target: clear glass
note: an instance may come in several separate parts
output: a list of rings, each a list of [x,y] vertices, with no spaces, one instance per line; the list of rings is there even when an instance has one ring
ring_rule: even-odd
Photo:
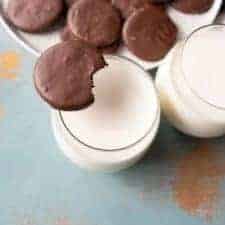
[[[188,75],[183,66],[183,58],[186,45],[194,39],[196,34],[201,35],[201,31],[211,32],[218,31],[225,34],[225,25],[221,24],[215,24],[211,25],[207,25],[196,30],[182,42],[178,46],[173,58],[171,67],[172,75],[171,77],[173,85],[177,92],[184,100],[189,105],[195,110],[199,112],[200,114],[204,115],[211,120],[217,122],[221,123],[225,123],[225,107],[220,107],[210,102],[205,98],[201,97],[196,91],[194,87],[192,87],[188,79]],[[217,60],[216,54],[213,58],[213,60]]]
[[[197,86],[192,86],[195,82],[195,75],[201,74],[198,76],[200,82],[196,84],[201,84],[201,80],[205,73],[197,73],[200,71],[208,71],[207,67],[202,67],[202,61],[201,60],[196,64],[195,57],[191,58],[192,62],[184,65],[184,53],[187,46],[195,46],[192,41],[195,40],[196,34],[199,35],[197,41],[203,39],[201,40],[209,41],[201,36],[203,31],[204,35],[208,32],[213,33],[214,31],[221,32],[222,35],[225,35],[225,25],[214,24],[202,27],[196,30],[184,40],[179,42],[169,54],[164,65],[161,66],[157,72],[156,83],[161,103],[162,110],[171,124],[180,131],[188,135],[204,138],[217,137],[225,134],[225,109],[216,105],[199,95],[196,88]],[[210,52],[207,53],[208,48],[204,48],[203,61],[205,52],[210,55],[207,59],[211,62]],[[202,52],[198,52],[200,48],[194,48],[193,54],[196,50],[196,54],[202,55]],[[218,53],[212,56],[212,60],[218,60]],[[214,63],[209,65],[213,72],[214,66],[216,61],[212,61]],[[197,69],[194,66],[189,68],[189,65],[200,65]],[[217,74],[219,76],[223,76],[223,72]],[[189,76],[190,71],[194,71],[194,73]],[[212,37],[212,45],[213,46],[214,40]],[[192,54],[187,55],[192,57]],[[207,82],[205,82],[206,86],[207,89]],[[200,85],[200,89],[205,91],[205,89],[201,89]],[[188,60],[187,56],[185,60]],[[223,66],[221,70],[223,71]]]
[[[99,171],[108,172],[117,171],[131,166],[137,162],[148,150],[157,133],[160,121],[160,108],[158,98],[154,84],[150,74],[134,62],[128,59],[123,57],[113,56],[105,56],[108,63],[110,63],[110,60],[117,60],[122,63],[128,62],[130,63],[141,71],[141,74],[136,74],[145,77],[145,82],[149,82],[153,89],[152,89],[154,94],[152,96],[156,105],[155,106],[154,114],[151,119],[147,129],[144,133],[144,135],[128,145],[118,148],[100,148],[93,145],[80,139],[79,136],[70,129],[65,122],[61,111],[53,111],[52,116],[52,122],[55,135],[58,142],[65,155],[66,155],[73,161],[81,167]],[[148,122],[150,118],[144,118]],[[149,99],[149,105],[152,99]]]
[[[59,114],[60,119],[65,128],[68,132],[74,139],[87,147],[91,149],[103,151],[118,151],[127,149],[135,145],[143,140],[153,128],[156,122],[159,111],[160,113],[159,103],[157,103],[157,96],[156,91],[154,86],[153,81],[149,73],[147,73],[144,69],[134,62],[128,59],[123,57],[113,56],[106,56],[106,60],[115,60],[119,61],[122,63],[126,61],[128,61],[133,64],[140,70],[141,70],[141,76],[143,75],[147,82],[151,83],[152,87],[155,91],[154,95],[152,97],[153,102],[156,102],[157,106],[156,107],[154,118],[149,125],[149,126],[144,135],[136,140],[136,141],[130,144],[120,148],[113,149],[103,148],[99,148],[95,146],[91,145],[88,144],[83,141],[74,133],[72,131],[67,125],[66,122],[65,122],[61,111],[58,112]],[[149,99],[150,101],[152,100],[150,99]],[[146,121],[147,123],[147,118]]]

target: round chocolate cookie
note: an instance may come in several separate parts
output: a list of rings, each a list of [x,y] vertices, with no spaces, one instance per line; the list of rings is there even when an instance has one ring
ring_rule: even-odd
[[[150,3],[150,1],[148,0],[112,0],[112,4],[121,12],[123,18],[127,18],[134,12],[138,9],[148,6]]]
[[[170,3],[174,0],[150,0],[151,3],[158,4],[163,4]]]
[[[68,25],[64,26],[60,31],[60,37],[62,41],[77,40],[81,40],[73,34]],[[114,43],[107,46],[101,47],[98,48],[98,50],[104,54],[111,54],[115,53],[118,49],[120,45],[120,41],[118,41],[114,42]]]
[[[69,7],[71,7],[74,3],[80,1],[78,0],[65,0],[66,5]],[[104,1],[108,1],[108,2],[112,0],[106,0]]]
[[[123,31],[123,39],[125,44],[132,53],[138,57],[144,60],[149,61],[155,61],[161,59],[165,56],[175,43],[177,34],[177,28],[170,19],[165,12],[154,7],[147,7],[138,10],[131,15],[127,20],[124,26]]]
[[[92,93],[93,83],[93,76],[96,71],[104,67],[106,64],[100,52],[95,48],[93,48],[80,41],[67,41],[56,45],[50,48],[41,55],[35,67],[34,76],[34,82],[37,90],[41,97],[53,107],[60,110],[78,110],[88,106],[94,101],[94,97]]]
[[[116,42],[108,46],[106,46],[98,49],[104,54],[113,54],[117,52],[118,48],[119,48],[121,43],[119,42],[121,41],[116,41]]]
[[[120,38],[121,32],[121,27],[122,27],[120,15],[118,11],[106,0],[80,0],[70,8],[68,16],[68,23],[71,30],[74,34],[76,36],[82,40],[88,43],[97,47],[101,47],[105,46],[110,45]]]
[[[77,39],[73,33],[72,32],[67,25],[61,29],[60,32],[60,38],[62,41],[77,40]]]
[[[62,41],[77,40],[78,40],[80,39],[76,37],[71,31],[68,26],[65,26],[65,27],[61,29],[60,33],[60,37]],[[120,41],[116,41],[116,42],[110,45],[98,48],[98,50],[104,54],[111,54],[115,53],[118,49],[120,45]]]
[[[200,14],[205,12],[209,10],[213,4],[214,2],[214,0],[174,0],[172,4],[173,7],[178,10],[185,13],[194,14]]]
[[[69,7],[71,7],[74,3],[78,1],[79,0],[65,0],[66,5]]]
[[[10,0],[8,4],[7,11],[7,16],[11,23],[21,30],[28,32],[39,32],[43,31],[53,24],[59,17],[64,9],[64,5],[62,0]]]

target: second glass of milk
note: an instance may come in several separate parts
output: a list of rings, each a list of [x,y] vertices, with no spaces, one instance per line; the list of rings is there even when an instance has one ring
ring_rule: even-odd
[[[170,122],[179,130],[187,134],[198,137],[217,137],[225,134],[225,25],[210,25],[201,28],[195,31],[185,40],[177,44],[169,56],[167,62],[158,70],[156,83],[164,113]]]
[[[108,66],[94,74],[94,82],[96,86],[93,90],[95,97],[95,102],[90,106],[84,110],[68,112],[60,111],[53,111],[52,115],[53,127],[56,138],[60,147],[68,158],[81,167],[99,171],[108,172],[117,171],[129,167],[138,161],[147,152],[157,133],[160,119],[160,111],[159,102],[153,82],[149,74],[133,62],[124,58],[115,56],[107,56],[106,59]]]

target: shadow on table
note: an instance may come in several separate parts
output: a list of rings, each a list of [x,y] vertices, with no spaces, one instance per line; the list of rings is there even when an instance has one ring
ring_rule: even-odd
[[[154,195],[156,196],[160,193],[171,188],[171,184],[176,176],[176,167],[179,160],[192,151],[194,151],[198,145],[204,141],[208,141],[213,144],[219,147],[222,152],[225,160],[225,148],[223,148],[225,142],[225,138],[220,138],[216,139],[208,140],[189,137],[179,132],[169,125],[165,118],[163,118],[161,124],[159,132],[155,141],[151,147],[150,151],[142,161],[134,167],[114,175],[119,177],[120,181],[128,188],[137,191],[141,194],[144,193],[146,198],[150,197]]]

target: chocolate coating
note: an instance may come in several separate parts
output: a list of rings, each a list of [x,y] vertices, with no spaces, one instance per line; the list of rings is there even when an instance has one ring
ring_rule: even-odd
[[[65,0],[66,5],[69,7],[70,7],[75,3],[79,1],[80,0]],[[109,2],[112,0],[104,0]]]
[[[67,41],[56,45],[50,48],[41,55],[36,64],[34,74],[34,80],[35,86],[40,96],[53,107],[60,110],[78,110],[88,106],[94,101],[94,97],[92,93],[93,83],[93,76],[96,71],[104,67],[106,64],[102,56],[96,48],[91,47],[80,41]]]
[[[138,9],[148,6],[150,3],[150,1],[148,0],[112,0],[112,4],[121,12],[123,18],[127,18],[134,12]]]
[[[76,37],[70,30],[68,26],[63,27],[60,33],[60,37],[62,41],[77,40],[78,40],[80,39]],[[116,42],[110,45],[98,48],[98,50],[104,54],[111,54],[115,53],[118,49],[120,45],[120,41],[116,41]]]
[[[108,46],[102,47],[104,48],[99,48],[100,51],[104,54],[112,54],[116,53],[119,48],[121,43],[119,42],[121,41],[116,41],[116,42]]]
[[[70,8],[68,16],[68,23],[71,30],[74,34],[76,36],[82,40],[94,46],[99,47],[110,45],[120,38],[121,32],[121,27],[122,27],[120,15],[118,11],[106,0],[83,0],[79,1]]]
[[[67,25],[61,29],[60,32],[60,37],[62,41],[76,40],[78,39],[72,32]]]
[[[79,0],[65,0],[66,5],[69,7],[71,7],[74,3],[78,1]]]
[[[7,15],[10,22],[18,28],[24,31],[33,33],[34,32],[39,32],[43,31],[51,26],[58,19],[62,12],[64,8],[63,0],[10,0],[8,4],[7,11]]]
[[[149,61],[155,61],[161,59],[165,56],[175,43],[177,34],[177,29],[176,27],[164,11],[163,11],[151,6],[144,8],[138,10],[129,17],[126,22],[123,29],[123,39],[125,44],[132,53],[138,57],[144,60]]]
[[[158,4],[163,4],[170,3],[174,0],[150,0],[151,3]]]
[[[185,13],[194,14],[200,14],[205,12],[209,10],[213,4],[214,2],[214,0],[174,0],[172,4],[173,7],[178,10]]]

